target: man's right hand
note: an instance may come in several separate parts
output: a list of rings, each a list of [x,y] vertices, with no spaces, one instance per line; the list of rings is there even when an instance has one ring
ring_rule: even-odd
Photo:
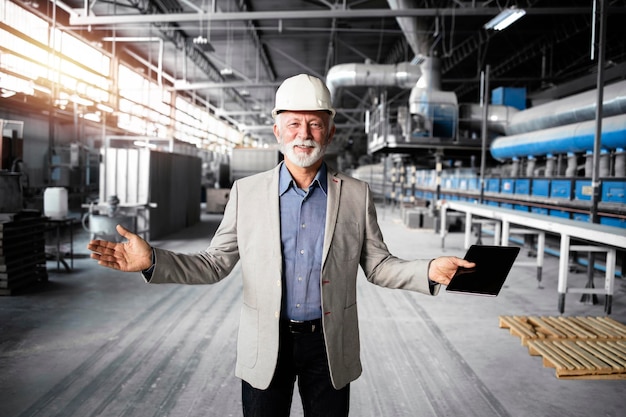
[[[138,272],[149,268],[152,264],[152,251],[151,247],[145,240],[121,226],[117,224],[116,229],[119,234],[128,241],[121,243],[112,242],[97,239],[89,241],[87,248],[92,252],[90,257],[97,260],[99,265],[127,272]]]

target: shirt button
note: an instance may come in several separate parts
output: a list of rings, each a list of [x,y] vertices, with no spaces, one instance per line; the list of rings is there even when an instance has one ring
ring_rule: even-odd
[[[281,285],[281,281],[279,280],[276,281],[277,286],[280,286]]]
[[[279,312],[275,312],[275,318],[279,318]]]
[[[302,277],[298,277],[298,281],[302,281],[304,279]]]
[[[300,254],[304,254],[305,251],[304,250],[300,250]]]
[[[303,223],[301,226],[303,229],[306,228],[306,224]]]
[[[300,304],[296,304],[296,308],[300,308],[301,305]]]

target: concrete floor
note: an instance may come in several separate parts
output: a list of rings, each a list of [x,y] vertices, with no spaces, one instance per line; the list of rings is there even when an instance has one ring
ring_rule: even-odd
[[[125,274],[99,267],[87,257],[85,232],[76,234],[74,269],[71,273],[56,270],[56,262],[49,262],[49,283],[20,295],[0,298],[0,417],[60,416],[160,416],[241,416],[240,381],[234,377],[235,346],[241,295],[239,268],[232,277],[214,286],[146,285],[138,274]],[[360,319],[364,373],[352,386],[351,415],[360,417],[375,416],[621,416],[625,414],[626,380],[559,380],[552,368],[543,368],[541,358],[530,356],[518,338],[498,326],[498,315],[557,315],[557,258],[547,256],[542,289],[537,288],[534,266],[514,266],[501,295],[495,298],[449,294],[444,291],[435,297],[376,287],[361,278],[359,290]],[[400,222],[400,211],[382,207],[378,209],[381,227],[392,253],[405,258],[430,258],[443,254],[464,256],[462,233],[450,233],[443,253],[438,236],[430,229],[408,229]],[[152,244],[177,251],[190,252],[205,249],[221,216],[203,214],[201,223]],[[579,302],[580,295],[568,295],[564,315],[604,316],[603,306]],[[611,317],[626,324],[626,284],[618,278]],[[569,276],[573,284],[586,282],[585,272]],[[302,416],[296,393],[292,416]],[[603,285],[599,272],[596,285]]]

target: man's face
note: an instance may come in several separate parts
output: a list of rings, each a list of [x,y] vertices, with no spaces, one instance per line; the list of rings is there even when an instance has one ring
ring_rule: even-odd
[[[286,111],[279,114],[276,118],[274,126],[274,133],[280,146],[281,151],[287,159],[295,165],[304,168],[314,166],[320,163],[328,145],[331,141],[335,131],[335,128],[328,113],[321,111]]]

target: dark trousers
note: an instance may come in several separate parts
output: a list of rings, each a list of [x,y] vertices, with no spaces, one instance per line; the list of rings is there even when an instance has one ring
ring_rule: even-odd
[[[243,413],[244,417],[289,417],[293,395],[294,384],[297,379],[305,417],[347,417],[349,409],[349,385],[339,390],[334,389],[331,382],[323,334],[319,332],[306,334],[296,333],[291,333],[286,329],[281,329],[278,363],[276,371],[270,386],[265,390],[256,389],[246,382],[242,381],[242,393]]]

